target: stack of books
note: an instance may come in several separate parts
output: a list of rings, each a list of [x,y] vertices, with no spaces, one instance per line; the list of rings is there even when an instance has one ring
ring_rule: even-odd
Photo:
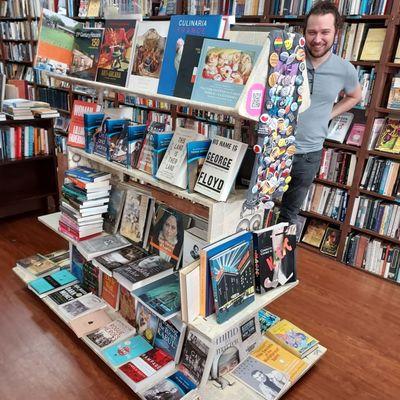
[[[49,103],[44,102],[40,101],[35,101],[19,98],[15,99],[10,99],[4,100],[3,105],[3,110],[6,115],[16,120],[40,118],[55,118],[60,116],[57,110],[51,109]]]
[[[60,208],[61,212],[61,216],[59,226],[60,231],[73,239],[78,241],[98,235],[103,232],[103,219],[102,214],[108,211],[109,194],[111,187],[110,182],[111,174],[99,171],[88,167],[80,166],[75,168],[70,169],[65,172],[66,177],[62,189],[62,195]]]

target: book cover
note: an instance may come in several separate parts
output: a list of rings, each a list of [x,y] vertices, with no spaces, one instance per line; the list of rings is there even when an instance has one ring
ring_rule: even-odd
[[[319,248],[320,246],[326,230],[329,224],[325,222],[312,219],[313,220],[310,220],[307,226],[306,231],[302,239],[302,242],[306,243],[314,247],[315,247]]]
[[[145,306],[140,303],[137,303],[136,323],[138,334],[142,336],[151,344],[153,344],[154,340],[156,334],[159,321],[159,318]],[[132,299],[134,297],[131,295]]]
[[[152,168],[152,175],[155,177],[161,164],[170,143],[173,136],[173,132],[158,132],[150,135],[149,137],[151,150]]]
[[[199,286],[200,278],[200,261],[198,260],[179,270],[179,274],[181,293],[181,317],[182,321],[189,323],[193,321],[193,320],[200,315],[200,284]]]
[[[241,94],[261,51],[262,47],[218,40],[205,39],[203,45],[198,68],[198,71],[193,89],[191,99],[197,101],[231,107],[235,106]]]
[[[183,242],[184,230],[190,225],[191,218],[179,212],[166,207],[162,205],[158,205],[157,209],[152,217],[148,243],[149,247],[149,251],[160,256],[163,259],[171,263],[175,267],[179,266],[181,257]]]
[[[76,282],[76,277],[66,270],[60,270],[46,276],[38,278],[28,283],[28,287],[34,291],[34,292],[40,296],[43,295],[63,286]]]
[[[91,262],[87,261],[86,260],[83,264],[83,274],[82,287],[87,291],[96,295],[99,293],[100,283],[99,285],[100,272],[98,268],[94,266]]]
[[[33,275],[38,276],[45,273],[50,271],[53,269],[57,268],[57,264],[52,261],[44,256],[40,255],[41,254],[36,254],[36,255],[17,261],[17,264]]]
[[[113,184],[111,189],[109,197],[108,210],[104,217],[104,231],[110,234],[116,234],[118,230],[126,195],[126,189],[116,184]]]
[[[346,141],[346,144],[351,145],[353,145],[359,147],[361,146],[364,135],[365,129],[365,124],[358,123],[354,123],[350,131],[349,135]]]
[[[219,136],[216,136],[212,141],[202,168],[196,183],[194,190],[218,201],[226,201],[233,185],[248,146],[247,144]]]
[[[99,134],[103,129],[103,127],[106,117],[104,113],[85,113],[83,117],[84,117],[84,122],[85,144],[85,152],[92,154],[94,149],[94,140],[97,134]]]
[[[70,320],[84,315],[97,310],[102,309],[107,307],[106,303],[101,299],[95,295],[91,293],[76,299],[68,303],[61,305],[59,309],[61,313],[62,313]]]
[[[111,318],[109,317],[107,313],[104,309],[100,309],[83,315],[79,317],[75,318],[69,322],[71,328],[74,332],[79,338],[86,335],[91,332],[104,326],[111,322]]]
[[[58,305],[60,305],[64,304],[81,297],[87,294],[87,291],[82,288],[79,284],[75,284],[55,292],[49,295],[48,297]]]
[[[322,243],[321,248],[321,252],[332,256],[335,257],[337,256],[338,249],[340,238],[340,230],[334,228],[328,227],[326,230]]]
[[[187,377],[181,372],[177,371],[172,375],[167,378],[162,380],[151,388],[141,394],[141,395],[145,400],[149,400],[168,399],[178,400],[182,398],[187,394],[193,390],[196,389],[196,385]]]
[[[365,39],[360,57],[360,61],[379,61],[380,59],[383,46],[385,40],[386,32],[386,28],[369,28]]]
[[[380,151],[389,152],[393,152],[394,148],[399,136],[400,124],[398,120],[392,119],[388,119],[380,132],[376,142],[375,149]]]
[[[145,228],[150,200],[149,196],[145,195],[145,194],[133,189],[127,191],[125,203],[121,220],[120,234],[134,242],[139,243],[143,241]]]
[[[389,93],[387,105],[388,108],[397,110],[400,109],[400,76],[396,75],[394,76],[393,76]]]
[[[122,318],[123,317],[132,327],[136,327],[136,304],[135,300],[128,290],[120,285],[120,303],[119,312]]]
[[[205,139],[198,141],[191,141],[187,143],[187,189],[189,193],[193,193],[195,185],[199,175],[202,168],[212,140]]]
[[[69,72],[73,56],[73,48],[76,30],[82,28],[82,24],[74,20],[44,8],[41,15],[36,55],[34,63],[35,68],[63,74]]]
[[[250,356],[241,363],[237,367],[231,374],[245,385],[248,386],[263,398],[273,400],[279,397],[282,392],[290,385],[289,377],[285,374],[273,368],[251,356]]]
[[[134,50],[132,70],[129,80],[129,88],[131,88],[146,93],[156,93],[158,85],[168,32],[170,21],[140,21],[137,26],[134,43]]]
[[[134,125],[128,126],[128,169],[132,169],[136,168],[139,158],[147,128],[145,124],[140,125]]]
[[[100,48],[104,30],[101,28],[88,28],[86,29],[79,29],[75,30],[75,38],[73,48],[73,54],[70,75],[76,77],[94,81],[96,77],[98,60],[99,60]]]
[[[299,377],[307,367],[307,363],[286,350],[267,337],[260,346],[251,353],[253,357],[271,367],[288,375],[292,383],[299,378]]]
[[[77,248],[80,253],[85,256],[86,259],[93,258],[129,246],[130,242],[119,234],[113,235],[106,235],[83,241],[78,244]]]
[[[266,331],[268,329],[280,320],[280,317],[270,312],[264,308],[265,309],[261,309],[258,313],[260,324],[261,333],[264,334]]]
[[[183,253],[182,262],[182,267],[185,267],[191,264],[195,261],[200,259],[200,250],[204,248],[208,244],[207,237],[207,232],[197,227],[193,227],[184,231]]]
[[[115,278],[103,273],[102,275],[101,294],[101,298],[111,307],[116,310],[118,310],[119,302],[119,284]]]
[[[109,133],[109,161],[117,163],[122,165],[128,168],[128,121],[120,131]]]
[[[177,76],[187,34],[198,36],[206,36],[212,38],[217,38],[221,32],[222,15],[172,15],[170,23],[161,70],[157,93],[172,96],[174,93],[175,84],[177,80]]]
[[[103,327],[98,329],[91,333],[87,335],[88,339],[93,343],[99,348],[103,348],[109,345],[125,338],[134,334],[135,332],[134,328],[122,319],[116,319],[111,322]]]
[[[191,130],[183,128],[177,127],[174,133],[161,163],[156,173],[157,178],[184,189],[187,187],[187,171],[186,167],[187,153],[187,143],[196,140],[200,140],[205,137]]]
[[[223,323],[242,310],[254,300],[254,276],[253,263],[251,255],[252,251],[252,235],[249,233],[242,237],[242,242],[215,255],[209,259],[210,268],[216,311],[216,318],[218,323]]]
[[[152,347],[143,337],[138,335],[126,338],[102,350],[103,355],[110,364],[114,367],[118,367],[134,358],[139,356],[148,351],[152,349]]]
[[[96,81],[125,87],[127,83],[130,71],[130,62],[132,51],[132,46],[136,23],[135,19],[118,20],[116,19],[107,19],[105,23],[105,29],[99,58]]]
[[[161,349],[171,356],[177,364],[179,361],[182,347],[186,329],[186,325],[179,320],[179,318],[172,318],[171,320],[167,321],[160,320],[158,324],[156,335],[154,341],[154,347]]]
[[[126,132],[128,121],[124,119],[106,119],[102,130],[96,134],[94,138],[93,153],[105,158],[109,161],[121,161],[120,157],[122,153],[122,161],[126,166],[127,148],[127,130]],[[114,155],[114,160],[110,157]]]
[[[340,115],[339,115],[332,119],[329,125],[327,139],[341,143],[343,143],[353,120],[355,114],[348,112],[346,112]]]
[[[295,355],[301,358],[305,357],[308,354],[313,351],[318,344],[318,340],[299,328],[295,325],[289,321],[283,319],[271,327],[266,333],[267,337],[271,338],[274,341]]]

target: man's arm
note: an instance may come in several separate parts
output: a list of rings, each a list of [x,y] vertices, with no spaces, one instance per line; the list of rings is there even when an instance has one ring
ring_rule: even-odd
[[[352,108],[360,102],[362,93],[360,85],[357,85],[355,90],[351,93],[347,93],[345,97],[337,103],[333,107],[331,115],[331,119],[345,112],[346,112]]]

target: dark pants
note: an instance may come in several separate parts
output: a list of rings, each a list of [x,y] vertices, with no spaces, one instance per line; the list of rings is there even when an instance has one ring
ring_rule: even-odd
[[[303,154],[294,155],[291,173],[292,178],[289,184],[289,189],[284,194],[282,198],[282,202],[280,211],[279,222],[288,222],[292,224],[296,222],[297,216],[306,197],[308,191],[319,169],[322,150]]]

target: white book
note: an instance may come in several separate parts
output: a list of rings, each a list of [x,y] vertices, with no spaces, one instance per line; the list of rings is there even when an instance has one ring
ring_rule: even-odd
[[[364,35],[365,27],[366,23],[360,23],[355,25],[357,25],[357,30],[354,42],[354,44],[351,56],[351,60],[354,61],[358,60],[358,56],[360,51],[362,40]]]
[[[181,291],[181,316],[183,321],[190,323],[196,318],[200,315],[200,284],[199,286],[200,278],[200,263],[198,260],[187,266],[182,268],[179,272],[180,285]]]
[[[343,143],[347,133],[350,127],[354,117],[354,114],[347,112],[332,119],[331,123],[329,125],[327,139],[341,143]]]
[[[356,167],[357,158],[355,154],[351,154],[349,166],[348,168],[349,170],[347,178],[346,185],[351,186],[353,181],[355,169]]]
[[[353,226],[355,226],[355,222],[358,211],[358,209],[360,201],[360,197],[357,197],[355,200],[354,204],[350,221],[350,225]]]
[[[131,244],[127,239],[118,234],[114,235],[106,235],[87,240],[80,242],[77,246],[77,250],[88,260],[110,252],[112,252],[128,246]]]
[[[248,144],[219,136],[216,136],[212,141],[202,168],[196,183],[194,190],[199,193],[203,194],[218,201],[226,201],[233,185],[248,146]]]
[[[107,307],[107,304],[100,298],[92,293],[89,293],[85,295],[65,304],[59,306],[60,313],[66,318],[70,321],[74,319],[90,313],[94,311],[102,309]]]
[[[187,187],[187,170],[186,166],[187,156],[187,148],[186,144],[190,141],[197,140],[206,140],[205,136],[197,133],[193,130],[180,127],[177,127],[167,149],[156,175],[157,178],[184,189]]]

